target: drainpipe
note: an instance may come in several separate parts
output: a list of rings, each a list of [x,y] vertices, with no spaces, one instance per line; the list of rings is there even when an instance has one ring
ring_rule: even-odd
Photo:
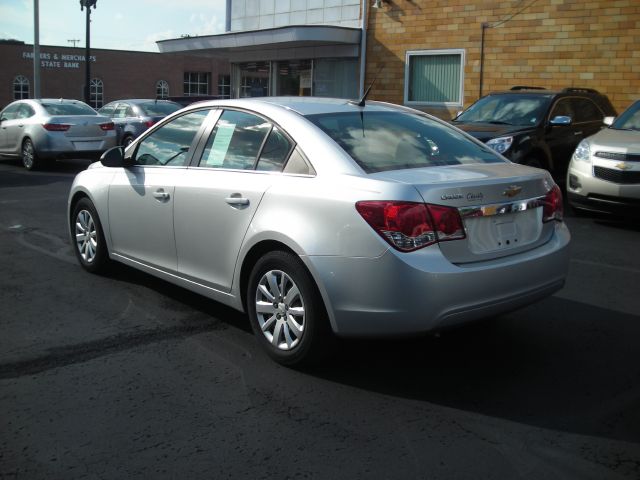
[[[364,95],[364,90],[366,67],[366,57],[367,35],[367,30],[368,0],[362,0],[362,13],[361,32],[360,55],[360,67],[359,90],[359,99]]]
[[[486,22],[481,23],[481,40],[480,63],[480,67],[479,90],[479,98],[481,98],[483,94],[483,81],[484,59],[484,55],[485,35],[485,31],[490,25]]]

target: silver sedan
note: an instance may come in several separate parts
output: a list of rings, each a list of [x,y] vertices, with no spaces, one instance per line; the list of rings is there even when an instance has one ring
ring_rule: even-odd
[[[98,158],[101,153],[117,144],[114,124],[110,118],[98,115],[90,106],[78,100],[58,99],[31,99],[16,101],[10,104],[0,112],[0,154],[20,157],[25,168],[31,170],[39,167],[45,160],[63,158]]]
[[[126,149],[115,147],[75,179],[68,200],[69,231],[79,263],[90,272],[104,271],[111,261],[118,261],[246,312],[259,342],[273,359],[289,366],[317,360],[328,353],[327,343],[335,336],[389,336],[428,332],[516,309],[550,295],[562,287],[567,276],[569,233],[563,221],[562,194],[547,171],[511,163],[480,142],[434,117],[407,108],[376,102],[359,103],[336,99],[271,98],[201,102],[171,115],[138,138]]]

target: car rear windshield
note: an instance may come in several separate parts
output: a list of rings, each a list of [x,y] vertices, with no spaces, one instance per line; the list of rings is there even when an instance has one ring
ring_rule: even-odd
[[[454,122],[488,123],[518,126],[530,126],[537,125],[543,118],[552,97],[553,96],[549,95],[499,94],[501,95],[489,95],[479,100],[470,107],[454,120]]]
[[[51,115],[98,115],[97,112],[87,105],[80,103],[43,103],[42,105],[47,112]]]
[[[383,171],[436,166],[481,163],[496,163],[504,161],[489,148],[472,141],[458,131],[442,123],[421,115],[399,112],[355,112],[308,115],[307,118],[325,132],[347,152],[366,172],[371,173]]]
[[[137,104],[145,114],[149,116],[165,116],[171,114],[183,107],[179,104],[171,102],[148,102],[146,103]]]

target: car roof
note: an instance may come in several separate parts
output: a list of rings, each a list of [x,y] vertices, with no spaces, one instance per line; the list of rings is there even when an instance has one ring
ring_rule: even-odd
[[[39,99],[28,99],[34,102],[42,104],[43,103],[54,103],[69,104],[80,103],[85,104],[83,101],[75,99],[53,98],[43,98]]]
[[[603,94],[596,90],[588,88],[575,88],[553,89],[554,90],[537,87],[516,86],[508,90],[494,91],[489,93],[489,95],[502,95],[506,94],[519,95],[538,95],[543,96],[572,95],[577,95],[575,94],[590,96],[603,96]]]
[[[288,110],[292,111],[304,116],[327,113],[343,113],[358,111],[362,108],[358,106],[357,101],[345,99],[318,97],[295,97],[255,97],[239,99],[215,100],[198,102],[193,105],[203,106],[207,105],[216,106],[244,107],[249,109],[267,105],[279,107]],[[379,111],[394,112],[411,111],[411,109],[407,109],[382,102],[370,101],[366,101],[365,111]]]

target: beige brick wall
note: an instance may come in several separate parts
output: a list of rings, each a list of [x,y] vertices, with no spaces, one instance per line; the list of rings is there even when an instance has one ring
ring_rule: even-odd
[[[380,9],[369,9],[366,83],[373,79],[380,65],[385,64],[369,96],[373,99],[404,103],[405,54],[409,50],[464,49],[466,58],[464,72],[464,108],[479,98],[481,26],[484,21],[497,26],[485,30],[485,52],[483,92],[506,89],[514,85],[534,85],[548,88],[583,87],[594,88],[607,94],[619,113],[640,96],[640,0],[479,0],[387,0]],[[425,109],[444,118],[450,117],[454,109]],[[498,24],[521,10],[519,14],[502,24]]]

